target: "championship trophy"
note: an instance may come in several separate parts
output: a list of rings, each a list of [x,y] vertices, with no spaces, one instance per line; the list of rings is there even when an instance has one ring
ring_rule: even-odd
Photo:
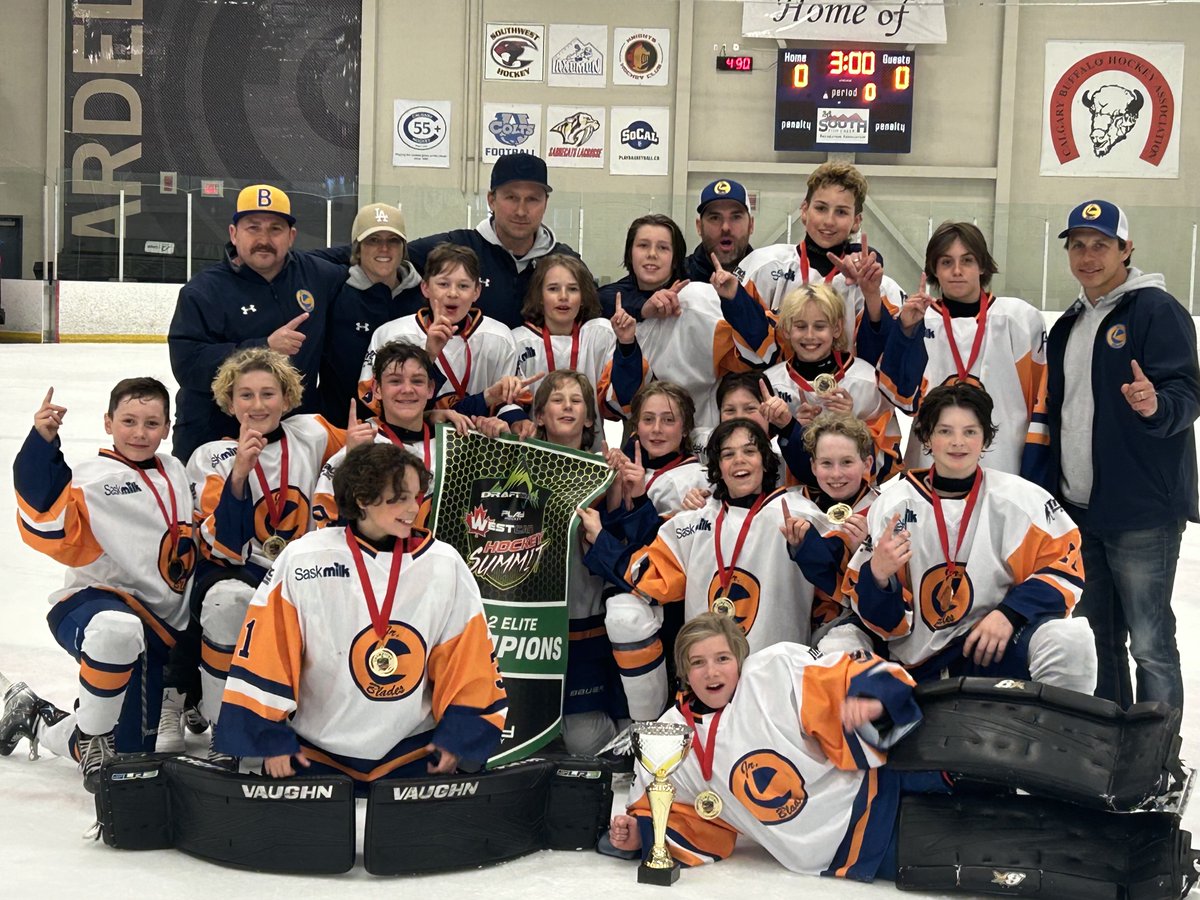
[[[638,722],[631,727],[632,746],[635,758],[654,777],[647,789],[647,797],[651,812],[653,835],[653,843],[650,854],[638,869],[638,883],[669,886],[677,880],[680,866],[671,856],[666,846],[666,830],[669,813],[674,800],[675,788],[666,777],[682,763],[691,748],[693,732],[687,725],[656,722]]]

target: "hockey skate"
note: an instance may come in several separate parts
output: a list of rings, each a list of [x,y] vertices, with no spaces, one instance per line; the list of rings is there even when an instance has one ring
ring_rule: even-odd
[[[238,771],[239,765],[239,758],[223,753],[215,749],[212,738],[204,758],[208,762],[215,766],[234,772]]]
[[[29,758],[35,761],[38,757],[38,739],[36,729],[39,721],[49,726],[63,719],[68,714],[34,694],[23,681],[9,685],[4,694],[3,714],[0,718],[0,756],[10,756],[21,738],[25,738],[30,742]]]
[[[114,737],[112,732],[101,735],[87,735],[76,729],[76,734],[80,769],[83,775],[84,788],[90,793],[95,794],[99,788],[101,769],[105,761],[115,755]]]
[[[182,753],[186,750],[183,731],[185,699],[183,693],[174,688],[168,688],[163,691],[163,696],[155,748],[157,752]]]

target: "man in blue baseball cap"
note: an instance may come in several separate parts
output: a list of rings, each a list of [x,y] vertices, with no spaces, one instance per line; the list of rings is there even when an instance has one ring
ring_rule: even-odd
[[[476,305],[485,314],[512,328],[522,325],[521,307],[538,260],[551,254],[563,253],[578,257],[579,253],[559,241],[543,221],[551,188],[548,183],[546,163],[539,157],[525,152],[500,156],[493,167],[487,199],[490,214],[473,229],[460,229],[421,238],[412,242],[408,249],[410,261],[421,271],[430,250],[445,241],[471,248],[479,256],[481,293]]]
[[[715,253],[723,268],[733,270],[752,249],[749,242],[753,232],[754,222],[749,207],[746,189],[738,182],[728,178],[720,178],[710,183],[702,190],[697,210],[696,228],[701,243],[686,260],[689,279],[709,282],[714,269],[710,255]]]
[[[1171,597],[1182,533],[1187,521],[1199,522],[1196,451],[1193,426],[1200,412],[1200,381],[1195,328],[1191,316],[1165,289],[1162,274],[1146,274],[1131,265],[1133,247],[1127,215],[1112,202],[1095,198],[1073,208],[1062,233],[1071,270],[1082,290],[1050,331],[1047,346],[1047,406],[1050,465],[1046,484],[1081,530],[1084,586],[1078,612],[1089,620],[1095,635],[1098,661],[1097,695],[1128,706],[1135,701],[1160,701],[1182,709],[1183,689]],[[1136,664],[1136,693],[1129,669],[1129,654]]]

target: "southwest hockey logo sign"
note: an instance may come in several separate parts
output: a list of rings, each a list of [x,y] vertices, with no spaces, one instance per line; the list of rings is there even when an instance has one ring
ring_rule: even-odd
[[[482,480],[473,483],[471,493],[471,508],[465,518],[468,544],[471,548],[466,559],[469,568],[475,577],[505,591],[515,588],[528,578],[538,566],[547,545],[543,530],[542,492],[534,484],[528,472],[517,468],[504,481]]]
[[[518,80],[538,82],[542,80],[542,59],[544,39],[544,27],[540,25],[514,24],[498,24],[488,23],[485,40],[486,51],[485,78],[489,80]]]
[[[523,759],[549,743],[559,732],[568,652],[568,594],[579,560],[576,507],[590,505],[605,489],[613,476],[601,457],[532,440],[519,442],[459,434],[439,425],[436,448],[435,483],[428,525],[438,539],[449,543],[464,557],[480,588],[497,661],[508,694],[509,712],[499,752],[489,763],[496,765]]]

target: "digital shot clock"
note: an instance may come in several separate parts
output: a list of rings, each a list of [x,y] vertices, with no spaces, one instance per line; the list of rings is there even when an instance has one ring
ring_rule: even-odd
[[[909,50],[845,45],[802,48],[780,48],[778,55],[774,150],[900,153],[910,153],[915,52]]]
[[[716,69],[720,72],[753,72],[753,57],[749,55],[718,55],[716,58]]]

